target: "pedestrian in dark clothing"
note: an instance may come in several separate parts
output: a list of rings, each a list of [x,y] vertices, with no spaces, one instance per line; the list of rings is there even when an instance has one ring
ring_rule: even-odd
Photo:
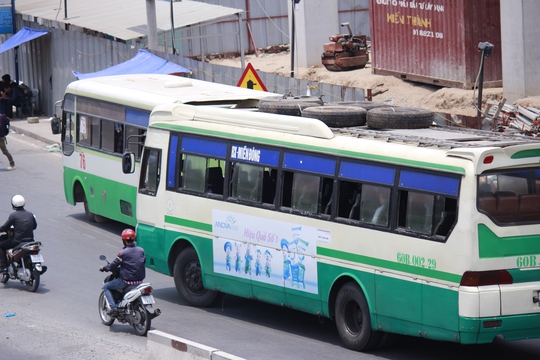
[[[10,237],[6,235],[0,236],[0,272],[6,272],[7,262],[5,251],[14,247],[21,243],[33,241],[34,237],[33,230],[37,228],[37,222],[33,213],[24,209],[25,203],[24,197],[20,195],[14,195],[11,200],[12,206],[15,211],[9,215],[8,220],[0,228],[0,232],[8,233],[8,232],[13,226],[13,235]]]
[[[5,87],[7,87],[10,83],[11,85],[11,78],[9,74],[6,74],[2,76],[2,80],[0,82],[0,93],[2,93],[3,92]]]
[[[9,133],[9,127],[10,119],[5,115],[0,113],[0,149],[4,155],[8,158],[9,166],[5,169],[8,171],[15,169],[15,164],[12,156],[7,148],[7,139],[6,137]]]
[[[3,88],[3,92],[0,96],[0,113],[7,115],[9,118],[13,118],[13,106],[19,107],[26,103],[27,99],[24,93],[15,82],[13,82]]]
[[[103,290],[111,308],[111,315],[118,314],[117,304],[110,290],[122,290],[131,285],[138,285],[142,283],[146,275],[145,268],[145,263],[146,259],[144,251],[141,247],[136,246],[135,242],[136,236],[134,230],[130,229],[125,229],[122,233],[122,239],[124,247],[118,254],[115,260],[109,264],[101,268],[100,271],[114,271],[119,270],[119,277],[108,282],[103,285]]]

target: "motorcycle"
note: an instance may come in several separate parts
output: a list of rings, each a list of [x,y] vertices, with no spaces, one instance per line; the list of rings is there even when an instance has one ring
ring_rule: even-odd
[[[38,288],[40,283],[40,276],[46,272],[47,266],[43,265],[44,260],[40,252],[42,245],[40,241],[34,241],[32,242],[20,243],[12,249],[6,250],[7,266],[7,272],[0,274],[0,283],[6,284],[9,279],[18,280],[25,284],[27,289],[31,292],[35,292]]]
[[[99,296],[98,307],[99,313],[102,323],[107,326],[111,326],[116,319],[121,323],[127,323],[133,327],[137,335],[144,336],[146,335],[151,326],[151,320],[161,314],[160,308],[153,310],[154,298],[152,294],[153,289],[150,283],[141,283],[143,284],[130,286],[121,291],[111,291],[114,298],[118,304],[117,309],[117,313],[111,315],[111,308],[103,290]],[[114,271],[104,279],[104,283],[113,280],[119,276],[119,271]],[[104,255],[100,255],[100,259],[109,263]]]

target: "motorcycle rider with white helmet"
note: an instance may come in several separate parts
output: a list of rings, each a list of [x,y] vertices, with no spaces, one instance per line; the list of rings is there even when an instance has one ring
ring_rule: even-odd
[[[0,232],[8,233],[11,227],[13,227],[13,234],[11,238],[7,235],[2,235],[0,238],[0,273],[6,272],[7,261],[5,251],[25,242],[30,242],[34,240],[33,230],[37,229],[37,222],[33,213],[24,209],[25,203],[24,197],[20,195],[16,195],[12,197],[11,202],[12,206],[15,211],[10,214],[7,220],[0,228]]]

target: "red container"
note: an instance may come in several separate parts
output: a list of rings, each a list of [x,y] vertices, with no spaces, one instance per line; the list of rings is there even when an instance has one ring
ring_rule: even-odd
[[[484,87],[502,87],[501,33],[500,20],[500,0],[442,0],[420,1],[370,0],[371,44],[371,58],[373,73],[393,75],[403,79],[445,86],[469,89],[473,88],[480,70],[481,54],[478,50],[478,43],[489,42],[495,46],[490,57],[484,57]]]

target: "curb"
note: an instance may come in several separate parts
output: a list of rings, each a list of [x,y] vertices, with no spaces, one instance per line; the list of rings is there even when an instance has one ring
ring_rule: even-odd
[[[244,359],[224,352],[214,348],[210,347],[185,339],[162,332],[158,330],[152,330],[147,332],[147,348],[149,352],[148,360],[172,359],[183,360],[246,360]]]
[[[58,144],[58,142],[53,141],[45,137],[39,135],[33,132],[27,131],[15,125],[13,125],[13,121],[10,126],[10,130],[14,131],[15,133],[30,137],[41,141],[49,145],[56,144]]]

